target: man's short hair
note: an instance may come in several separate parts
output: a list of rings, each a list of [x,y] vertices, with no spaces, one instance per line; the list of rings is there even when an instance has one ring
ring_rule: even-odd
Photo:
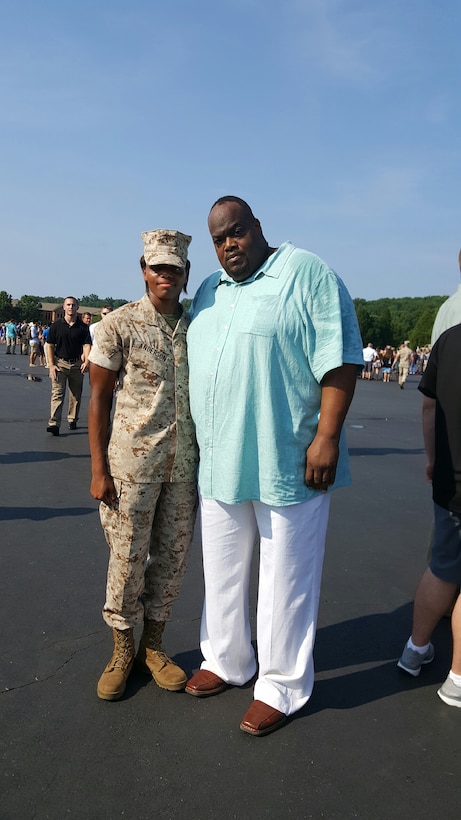
[[[251,219],[255,218],[251,208],[250,207],[247,202],[239,197],[231,195],[227,195],[221,197],[215,201],[211,208],[209,214],[217,206],[222,205],[229,202],[236,203],[244,210]]]
[[[82,318],[86,316],[89,316],[91,320],[92,316],[91,318],[91,313],[88,311],[86,311],[82,314]]]
[[[66,296],[63,301],[63,305],[64,303],[64,302],[70,299],[76,302],[78,308],[79,304],[79,302],[77,298],[73,296]]]

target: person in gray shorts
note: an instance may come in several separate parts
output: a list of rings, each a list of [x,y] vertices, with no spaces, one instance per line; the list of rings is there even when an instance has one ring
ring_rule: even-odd
[[[398,662],[399,667],[414,677],[419,676],[422,665],[430,663],[434,657],[434,647],[430,640],[434,629],[452,602],[461,581],[461,428],[459,421],[461,414],[461,378],[457,364],[461,347],[461,323],[442,334],[434,346],[426,369],[418,388],[423,394],[423,433],[427,458],[426,473],[428,481],[432,482],[434,509],[434,527],[430,564],[424,573],[417,588],[414,604],[412,633]],[[439,697],[449,705],[461,707],[461,596],[457,596],[452,615],[453,652],[451,668],[447,678],[438,691]]]

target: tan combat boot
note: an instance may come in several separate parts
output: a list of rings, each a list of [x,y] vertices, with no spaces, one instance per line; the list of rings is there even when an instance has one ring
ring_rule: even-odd
[[[98,697],[105,700],[116,700],[122,697],[126,687],[126,682],[134,662],[135,652],[133,629],[121,630],[117,629],[113,629],[114,645],[114,651],[111,658],[98,682],[97,691]]]
[[[144,620],[144,628],[137,655],[138,660],[152,675],[155,681],[159,687],[172,691],[179,691],[183,690],[187,681],[187,677],[183,670],[171,660],[162,648],[162,637],[165,625],[165,622],[160,622]]]

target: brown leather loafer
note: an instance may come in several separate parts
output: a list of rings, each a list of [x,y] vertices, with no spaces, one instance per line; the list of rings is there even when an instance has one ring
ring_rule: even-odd
[[[286,715],[261,701],[255,699],[246,713],[240,725],[240,729],[245,732],[254,736],[264,736],[280,728],[286,721]]]
[[[210,671],[206,670],[199,670],[187,683],[185,689],[187,693],[197,697],[207,697],[221,693],[227,688],[228,684],[219,677]]]

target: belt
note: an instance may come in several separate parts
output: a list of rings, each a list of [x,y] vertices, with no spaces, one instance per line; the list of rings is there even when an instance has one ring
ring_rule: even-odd
[[[81,358],[69,359],[64,358],[62,357],[58,357],[58,360],[60,360],[70,364],[75,364],[73,363],[81,362]]]

